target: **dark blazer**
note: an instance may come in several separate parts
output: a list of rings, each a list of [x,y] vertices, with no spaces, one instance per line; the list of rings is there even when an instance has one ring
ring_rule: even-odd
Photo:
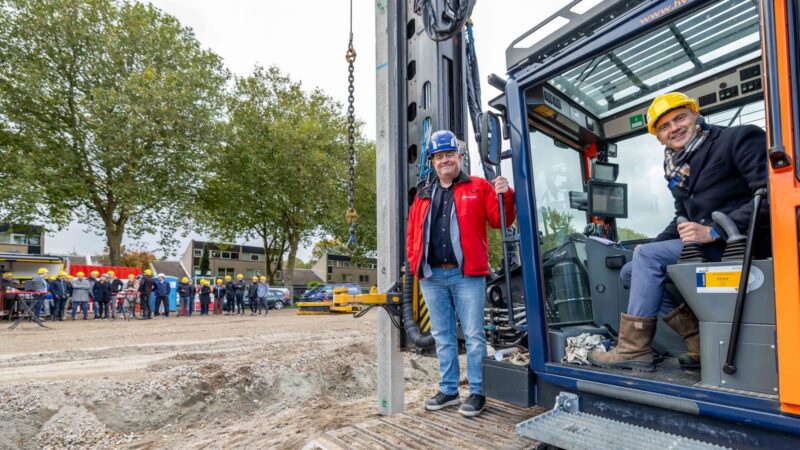
[[[92,287],[92,297],[95,302],[106,302],[111,300],[111,290],[110,283],[106,282],[102,282],[97,280]]]
[[[712,126],[708,137],[689,159],[691,170],[687,189],[675,188],[672,192],[675,202],[676,216],[655,240],[660,241],[679,238],[676,221],[677,216],[683,216],[694,222],[714,227],[721,237],[728,238],[722,229],[710,218],[713,211],[720,211],[728,215],[737,226],[742,234],[747,234],[753,207],[753,193],[760,188],[766,188],[768,184],[767,147],[765,131],[753,124],[728,128]],[[756,236],[756,257],[762,258],[769,256],[771,247],[769,225],[769,208],[765,201],[761,208]],[[710,246],[724,247],[723,243],[715,243]]]
[[[57,279],[50,282],[50,291],[53,295],[54,299],[60,300],[61,299],[66,299],[67,295],[68,295],[69,283],[67,280]]]

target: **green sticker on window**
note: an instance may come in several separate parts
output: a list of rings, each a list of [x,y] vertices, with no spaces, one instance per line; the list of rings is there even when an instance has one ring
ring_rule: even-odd
[[[645,125],[644,121],[643,114],[639,114],[634,116],[629,117],[630,129],[634,129],[642,127]]]

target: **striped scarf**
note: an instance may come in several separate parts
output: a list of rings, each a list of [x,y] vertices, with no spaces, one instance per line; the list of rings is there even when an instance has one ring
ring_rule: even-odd
[[[669,148],[665,148],[664,153],[664,176],[668,183],[668,187],[671,191],[678,188],[688,189],[688,182],[691,170],[690,169],[689,160],[693,152],[701,146],[710,133],[710,128],[701,116],[697,122],[695,134],[682,151],[676,151]]]

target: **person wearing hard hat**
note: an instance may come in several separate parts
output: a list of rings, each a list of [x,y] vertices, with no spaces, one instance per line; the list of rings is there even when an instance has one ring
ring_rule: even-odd
[[[251,283],[247,287],[247,295],[249,307],[251,311],[251,316],[256,316],[256,308],[258,300],[258,296],[257,292],[259,281],[258,276],[254,276],[251,279]]]
[[[115,320],[116,316],[116,312],[122,308],[122,298],[120,298],[120,293],[123,289],[124,284],[123,281],[118,278],[113,270],[109,270],[107,273],[109,280],[109,284],[111,295],[110,301],[110,305],[111,319]]]
[[[67,280],[67,276],[66,272],[62,271],[58,273],[58,277],[50,283],[50,291],[53,296],[53,311],[51,312],[52,320],[63,321],[64,313],[70,288],[70,284]]]
[[[269,285],[266,276],[260,276],[260,277],[257,289],[258,301],[258,314],[260,317],[262,306],[265,311],[265,316],[268,316],[269,312],[268,298],[269,292]]]
[[[670,190],[675,201],[675,216],[653,242],[636,247],[632,261],[623,266],[621,276],[624,284],[630,287],[630,298],[627,312],[621,314],[618,343],[615,349],[609,352],[591,352],[587,358],[592,364],[602,367],[653,371],[656,367],[651,353],[658,315],[683,338],[689,352],[678,358],[682,368],[700,369],[699,325],[696,317],[685,303],[679,304],[665,289],[666,267],[677,262],[685,243],[700,243],[708,261],[720,261],[725,247],[725,232],[711,217],[712,212],[721,211],[731,219],[742,234],[746,234],[753,211],[753,196],[758,189],[766,188],[768,183],[766,134],[762,129],[752,124],[725,128],[707,124],[700,114],[697,101],[679,92],[671,92],[655,98],[648,110],[648,130],[664,147],[664,175],[666,187]],[[759,228],[756,232],[754,257],[759,258],[770,256],[770,240],[768,208],[762,208]],[[687,218],[687,222],[678,224],[677,217]]]
[[[200,282],[200,286],[198,294],[199,299],[201,307],[201,315],[208,315],[209,309],[210,297],[212,290],[207,279],[202,279]]]
[[[94,319],[99,319],[99,311],[100,309],[98,301],[94,297],[94,285],[99,281],[100,277],[99,271],[93,269],[87,278],[89,282],[91,287],[90,292],[91,301],[94,315]]]
[[[184,276],[181,280],[177,287],[177,294],[180,300],[180,305],[176,316],[181,317],[181,312],[185,307],[185,313],[187,317],[191,316],[193,311],[195,290],[194,285],[190,283],[189,277]]]
[[[244,315],[244,298],[246,287],[246,283],[243,274],[239,273],[236,277],[236,281],[233,282],[235,297],[235,310],[234,314]]]
[[[171,289],[169,282],[167,282],[163,273],[159,273],[155,281],[154,294],[155,292],[155,301],[154,316],[160,316],[160,305],[163,305],[163,314],[165,318],[169,318],[169,296]]]
[[[227,275],[229,276],[225,276],[225,286],[226,292],[225,313],[226,315],[233,314],[235,306],[235,284],[231,276]]]
[[[150,269],[146,269],[139,284],[141,318],[144,320],[150,320],[152,317],[152,310],[150,300],[151,295],[155,287],[155,282],[152,276],[152,272]]]
[[[31,282],[32,290],[41,293],[36,295],[36,299],[34,305],[34,315],[37,317],[41,317],[45,296],[49,291],[49,284],[47,277],[49,271],[45,268],[39,268],[36,275],[32,278]]]
[[[460,320],[467,351],[467,375],[470,395],[458,409],[462,415],[472,417],[480,415],[486,406],[482,380],[483,362],[487,352],[484,325],[484,304],[486,277],[489,273],[487,237],[487,223],[494,228],[499,228],[501,221],[498,195],[502,193],[506,224],[513,224],[516,215],[513,191],[504,177],[498,176],[491,183],[485,179],[470,176],[462,170],[463,157],[457,137],[451,131],[441,130],[432,134],[426,149],[436,176],[419,189],[409,212],[407,247],[409,271],[418,277],[428,307],[440,370],[439,392],[424,402],[426,410],[438,410],[461,403],[458,390],[459,378],[458,342],[456,332],[456,317]]]
[[[8,311],[9,315],[10,316],[15,313],[16,301],[16,294],[6,293],[9,291],[13,291],[17,290],[18,282],[13,279],[13,272],[4,272],[0,281],[0,289],[3,300],[3,308]]]
[[[107,320],[109,317],[109,305],[111,298],[111,290],[108,274],[103,274],[95,282],[92,287],[92,297],[96,308],[94,320]]]
[[[88,316],[88,309],[90,298],[90,294],[92,286],[89,281],[85,276],[84,272],[77,272],[75,278],[72,282],[72,304],[71,317],[73,321],[76,319],[78,309],[81,308],[83,315],[83,320],[87,320]]]
[[[212,291],[214,298],[214,310],[213,314],[218,315],[223,313],[223,306],[224,300],[226,296],[226,287],[222,279],[216,279],[215,285],[213,286]]]

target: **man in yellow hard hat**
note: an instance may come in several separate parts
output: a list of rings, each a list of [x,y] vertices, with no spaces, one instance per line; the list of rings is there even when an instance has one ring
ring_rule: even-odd
[[[244,313],[244,297],[246,289],[246,283],[243,274],[240,273],[236,275],[236,279],[233,283],[235,296],[235,311],[232,313],[243,315]]]
[[[213,314],[218,315],[223,313],[223,306],[224,300],[226,296],[226,287],[223,283],[223,279],[216,279],[215,285],[213,286],[212,291],[214,298],[214,309]]]
[[[16,303],[16,294],[6,293],[9,291],[17,290],[18,286],[18,282],[13,279],[13,272],[4,272],[0,281],[0,289],[3,301],[3,309],[7,310],[10,315],[15,313]]]
[[[678,359],[684,368],[698,369],[700,365],[699,322],[686,304],[679,304],[664,288],[667,266],[676,263],[685,243],[699,243],[708,261],[720,261],[725,247],[726,232],[711,218],[712,212],[719,211],[727,215],[742,234],[746,234],[753,211],[753,196],[758,189],[766,188],[768,184],[766,135],[761,128],[751,125],[723,128],[705,123],[695,100],[680,92],[671,92],[655,98],[648,110],[648,130],[664,147],[664,179],[675,200],[675,216],[654,242],[638,246],[631,261],[620,270],[623,283],[630,286],[630,298],[627,313],[621,313],[617,348],[610,352],[591,352],[588,358],[591,363],[603,367],[653,371],[652,343],[659,314],[683,339],[689,351]],[[756,239],[755,257],[762,258],[770,254],[769,218],[767,208],[762,208]],[[678,223],[677,217],[687,218],[686,222]]]
[[[226,315],[233,314],[235,306],[235,284],[231,276],[225,276],[225,292],[226,300],[224,309]]]
[[[42,293],[36,295],[36,299],[34,305],[34,315],[37,317],[41,317],[44,305],[45,296],[50,290],[47,278],[49,271],[45,268],[39,268],[37,271],[37,275],[32,278],[31,283],[33,290]]]
[[[155,282],[152,276],[152,272],[150,269],[146,269],[139,284],[140,302],[141,319],[146,320],[152,319],[152,306],[150,298],[155,286]]]
[[[51,318],[55,321],[63,321],[67,298],[71,289],[70,284],[67,280],[67,276],[66,272],[62,271],[58,273],[58,277],[50,283],[50,291],[53,296],[53,308],[51,312]]]
[[[182,312],[185,311],[185,316],[189,317],[192,315],[194,304],[195,287],[190,282],[189,277],[183,276],[177,287],[177,293],[180,302],[177,313],[177,317],[181,317]]]

